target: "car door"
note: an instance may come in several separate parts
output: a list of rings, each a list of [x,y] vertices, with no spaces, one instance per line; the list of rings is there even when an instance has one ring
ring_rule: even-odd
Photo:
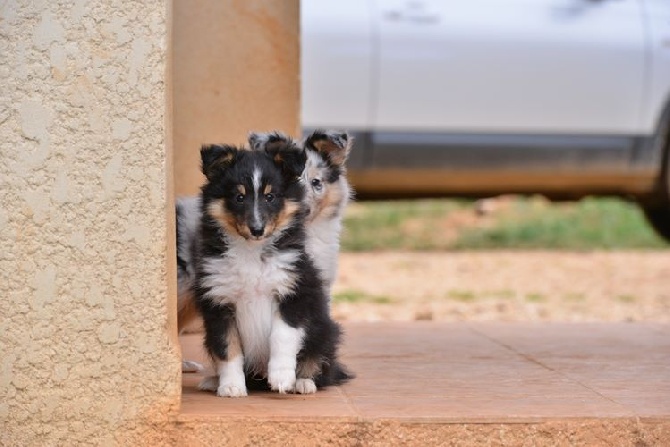
[[[375,126],[379,128],[398,128],[519,132],[590,133],[634,133],[637,129],[643,86],[645,46],[641,6],[637,0],[472,0],[465,2],[452,0],[382,0],[376,2],[375,15],[379,25],[379,76]]]
[[[304,128],[310,128],[326,126],[353,130],[371,128],[371,74],[373,59],[373,47],[372,4],[370,0],[339,0],[335,2],[327,2],[306,0],[301,2],[301,53],[302,119]]]
[[[453,166],[459,163],[476,168],[483,154],[489,168],[528,165],[532,167],[577,169],[597,167],[607,170],[624,170],[641,129],[641,109],[645,85],[645,42],[641,2],[635,0],[430,0],[376,0],[374,13],[379,35],[376,92],[373,106],[374,164],[378,167],[408,166],[425,167]]]

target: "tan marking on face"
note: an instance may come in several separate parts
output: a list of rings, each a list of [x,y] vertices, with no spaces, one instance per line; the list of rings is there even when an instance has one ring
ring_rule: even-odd
[[[237,189],[240,194],[245,195],[246,193],[246,189],[244,185],[237,185]]]
[[[227,352],[228,360],[233,359],[242,354],[242,347],[239,333],[237,328],[236,323],[233,318],[233,321],[230,321],[226,337],[227,345]]]
[[[213,218],[220,224],[223,229],[230,233],[236,233],[241,234],[238,229],[238,225],[235,217],[229,214],[225,211],[223,199],[216,199],[208,204],[207,211],[209,215]]]
[[[272,189],[272,185],[268,184],[269,185],[266,185],[264,189],[263,194],[267,194],[271,193]]]
[[[276,231],[280,231],[289,226],[295,214],[299,211],[300,207],[299,203],[289,200],[285,200],[283,208],[277,216],[272,225],[270,230],[266,229],[266,234],[271,234]]]
[[[325,193],[318,202],[316,208],[317,208],[314,218],[322,216],[332,217],[339,213],[343,198],[343,192],[339,184],[337,183],[330,184],[324,183]]]
[[[314,359],[306,359],[298,363],[297,368],[296,374],[297,378],[312,379],[321,372],[321,363]]]

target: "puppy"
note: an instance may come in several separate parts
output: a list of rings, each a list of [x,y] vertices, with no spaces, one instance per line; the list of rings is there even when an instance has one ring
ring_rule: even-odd
[[[309,135],[302,144],[306,151],[307,161],[302,177],[306,190],[304,201],[309,211],[306,221],[306,249],[322,276],[325,291],[330,300],[330,291],[337,274],[339,247],[339,240],[343,212],[352,194],[346,175],[345,163],[353,144],[352,138],[345,133],[330,131],[316,131]],[[178,198],[176,206],[177,224],[178,258],[178,326],[180,332],[198,316],[193,298],[194,272],[193,252],[199,232],[199,226],[201,218],[201,200],[199,196]],[[252,133],[248,136],[251,149],[264,151],[269,143],[283,142],[289,145],[292,140],[283,134],[275,133]],[[201,365],[192,361],[182,361],[182,372],[196,372],[203,369]]]
[[[262,151],[248,151],[229,146],[206,146],[201,150],[202,168],[207,180],[202,189],[200,235],[196,238],[194,295],[196,305],[204,321],[205,335],[204,344],[212,359],[216,375],[203,379],[199,389],[216,391],[219,396],[237,397],[247,395],[246,381],[265,380],[271,389],[280,392],[314,393],[320,387],[342,383],[352,377],[336,359],[341,329],[330,317],[322,278],[306,251],[305,224],[308,212],[304,203],[305,190],[300,179],[306,163],[306,152],[289,140],[268,143]]]
[[[302,178],[306,189],[305,202],[309,211],[306,228],[307,238],[306,248],[314,263],[321,273],[324,284],[324,290],[328,297],[337,274],[341,227],[344,210],[352,195],[352,191],[346,177],[345,163],[353,144],[353,140],[347,133],[317,130],[306,137],[302,144],[306,151],[307,159]],[[250,133],[249,144],[253,150],[263,150],[269,145],[290,141],[289,137],[277,132],[271,133]]]
[[[177,259],[178,283],[178,329],[180,333],[198,316],[194,298],[195,268],[194,256],[201,219],[201,201],[199,196],[191,197],[177,198],[176,205]],[[182,372],[197,372],[203,370],[202,366],[198,362],[183,360],[182,365]]]

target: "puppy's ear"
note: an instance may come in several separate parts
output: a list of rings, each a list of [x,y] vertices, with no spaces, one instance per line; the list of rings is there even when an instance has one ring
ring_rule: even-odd
[[[306,160],[306,155],[305,150],[299,147],[289,137],[282,137],[286,140],[274,140],[267,143],[264,148],[265,152],[271,156],[275,164],[280,167],[285,177],[291,181],[297,181],[304,171]]]
[[[235,147],[226,145],[203,145],[201,149],[202,171],[210,182],[219,175],[226,169],[233,165],[237,157],[237,150]]]
[[[281,132],[272,132],[266,133],[254,132],[250,132],[248,136],[249,144],[252,150],[263,150],[274,147],[274,146],[281,147],[282,145],[293,144],[293,140],[289,137]]]
[[[346,161],[353,144],[353,139],[346,132],[330,131],[316,130],[304,140],[304,147],[319,152],[338,167],[342,167]]]

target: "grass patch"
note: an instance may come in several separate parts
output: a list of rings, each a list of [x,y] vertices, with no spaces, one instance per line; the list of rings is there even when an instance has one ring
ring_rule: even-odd
[[[453,290],[448,291],[448,298],[452,300],[463,302],[474,302],[477,297],[473,292],[469,291]]]
[[[508,201],[504,207],[483,217],[478,216],[474,210],[474,202],[466,200],[428,200],[356,203],[351,205],[345,217],[342,239],[342,250],[351,252],[391,250],[410,251],[523,249],[586,250],[647,249],[668,249],[668,244],[658,236],[647,223],[641,211],[635,204],[617,198],[587,198],[578,202],[552,203],[536,198],[519,197]]]
[[[389,304],[394,301],[389,297],[380,295],[371,295],[361,291],[355,290],[348,290],[333,295],[333,302],[338,303],[360,303]]]
[[[565,301],[574,302],[582,302],[586,300],[586,296],[584,294],[580,293],[569,293],[563,296]]]
[[[616,300],[622,303],[633,303],[637,301],[637,299],[635,296],[631,295],[623,294],[625,295],[618,295],[616,298]]]
[[[538,293],[530,293],[525,296],[525,300],[528,302],[536,303],[545,302],[547,298],[543,295]]]
[[[618,199],[606,198],[588,198],[579,202],[568,204],[557,204],[537,207],[527,200],[519,200],[513,207],[508,214],[503,216],[490,228],[474,228],[465,230],[454,244],[453,249],[562,249],[579,250],[602,249],[654,249],[667,248],[667,244],[655,234],[645,220],[643,214],[636,205]]]
[[[470,206],[472,202],[453,200],[417,200],[413,201],[399,201],[356,203],[351,205],[344,219],[344,230],[342,236],[342,250],[352,252],[386,250],[432,250],[449,248],[449,243],[440,237],[440,223],[455,211],[465,209]]]

